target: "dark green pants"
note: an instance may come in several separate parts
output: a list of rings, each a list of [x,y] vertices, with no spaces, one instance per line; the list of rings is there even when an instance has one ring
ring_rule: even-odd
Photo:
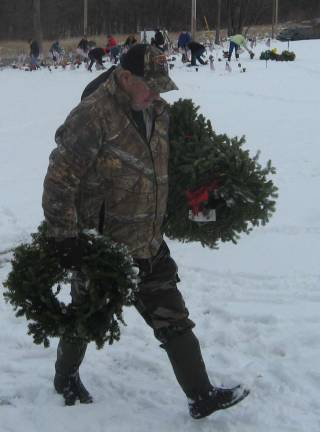
[[[171,257],[167,246],[164,241],[157,256],[150,260],[135,260],[140,269],[141,283],[135,306],[146,322],[153,330],[156,338],[161,342],[161,347],[166,350],[177,379],[187,397],[193,399],[202,394],[207,394],[211,387],[202,357],[198,340],[192,331],[194,324],[189,318],[189,314],[181,294],[177,287],[178,276],[176,263]],[[56,367],[57,372],[64,374],[74,373],[79,368],[84,356],[86,348],[86,343],[79,339],[68,341],[61,339],[58,348]],[[72,296],[74,304],[84,301],[86,296],[83,274],[76,273],[72,286]]]

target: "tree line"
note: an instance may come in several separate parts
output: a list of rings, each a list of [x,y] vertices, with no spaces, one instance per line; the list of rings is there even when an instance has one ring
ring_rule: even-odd
[[[88,35],[115,33],[122,34],[136,32],[143,29],[165,28],[169,31],[189,30],[191,18],[191,0],[88,0]],[[0,0],[0,39],[12,40],[17,39],[26,39],[34,37],[34,31],[38,21],[34,17],[40,7],[40,19],[43,36],[46,39],[64,38],[68,37],[79,36],[83,33],[83,6],[84,0]],[[220,24],[222,28],[228,28],[229,33],[241,31],[243,27],[259,24],[270,24],[272,20],[272,6],[275,0],[197,0],[197,29],[206,30],[205,16],[210,29],[215,29],[220,16]],[[320,15],[320,9],[319,0],[279,0],[279,21],[310,19]]]

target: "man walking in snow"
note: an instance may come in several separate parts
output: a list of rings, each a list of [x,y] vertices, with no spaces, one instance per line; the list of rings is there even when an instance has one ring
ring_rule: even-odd
[[[231,61],[231,59],[233,51],[235,51],[235,55],[237,60],[239,58],[239,54],[238,52],[240,48],[244,48],[250,55],[251,60],[254,56],[254,53],[247,47],[246,40],[244,36],[240,34],[236,34],[236,35],[230,37],[230,41],[228,57],[228,61]]]
[[[220,409],[228,408],[242,400],[249,393],[239,386],[230,389],[214,388],[208,377],[198,341],[192,330],[194,326],[177,285],[178,280],[177,267],[161,234],[161,228],[166,211],[168,187],[168,166],[169,144],[168,140],[169,118],[168,105],[158,94],[178,89],[168,75],[168,65],[162,51],[149,45],[137,44],[122,57],[120,65],[103,74],[105,81],[95,80],[79,105],[70,113],[65,122],[56,132],[57,148],[52,152],[44,185],[43,208],[53,246],[63,266],[74,271],[71,292],[74,306],[87,300],[86,275],[81,272],[81,252],[77,236],[83,229],[96,229],[100,234],[106,233],[116,242],[126,244],[140,272],[139,290],[135,306],[167,353],[177,379],[189,402],[190,415],[194,418],[202,418]],[[79,368],[86,352],[87,343],[78,336],[71,340],[61,339],[58,346],[54,385],[57,392],[63,395],[66,405],[73,405],[78,399],[83,403],[92,403],[92,397],[80,379]]]

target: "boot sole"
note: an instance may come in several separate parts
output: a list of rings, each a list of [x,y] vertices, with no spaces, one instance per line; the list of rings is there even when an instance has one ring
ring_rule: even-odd
[[[249,389],[245,389],[242,394],[242,395],[228,404],[224,404],[219,407],[216,411],[223,409],[226,409],[231,407],[237,404],[247,397],[250,393],[250,391]],[[215,412],[214,410],[213,412]]]
[[[218,407],[209,412],[204,415],[194,416],[191,413],[191,417],[196,420],[204,418],[218,411],[222,410],[227,409],[237,404],[243,400],[250,394],[250,390],[248,389],[244,389],[242,393],[239,397],[235,399],[231,402],[227,404],[222,404]]]
[[[65,397],[64,396],[64,392],[59,389],[59,391],[56,387],[55,389],[58,394],[63,396],[65,403],[66,406],[71,406],[75,405],[75,404],[78,399],[80,403],[83,404],[89,404],[93,403],[93,398],[91,395],[86,397],[83,397],[77,396],[74,401],[67,401]]]

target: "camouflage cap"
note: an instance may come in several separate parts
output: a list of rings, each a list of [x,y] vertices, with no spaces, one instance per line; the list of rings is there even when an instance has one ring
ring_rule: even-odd
[[[154,46],[143,44],[137,44],[130,49],[121,59],[121,65],[124,69],[129,70],[134,74],[144,79],[149,87],[157,93],[162,93],[178,89],[178,88],[169,76],[167,59],[163,51]]]
[[[169,70],[167,60],[165,54],[159,49],[151,45],[147,46],[144,57],[144,78],[151,89],[159,93],[167,92],[173,90],[178,90],[178,88],[169,76]]]

